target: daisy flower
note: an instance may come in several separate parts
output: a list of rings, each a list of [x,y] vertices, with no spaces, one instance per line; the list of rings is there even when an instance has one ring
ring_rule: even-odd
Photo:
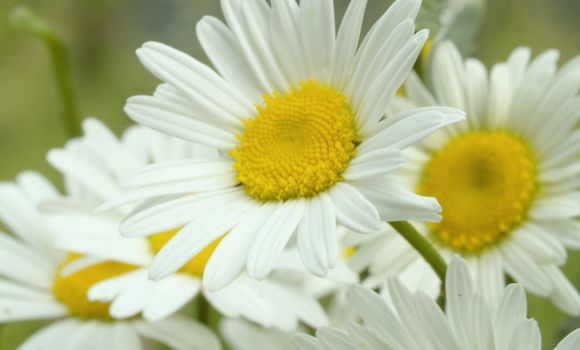
[[[482,63],[474,59],[463,60],[452,43],[440,45],[433,59],[430,80],[433,88],[428,89],[412,74],[404,87],[408,98],[400,108],[444,104],[466,109],[467,122],[453,125],[435,134],[423,143],[408,151],[409,163],[400,175],[421,194],[437,197],[443,209],[443,221],[424,226],[425,233],[448,257],[455,253],[462,254],[475,275],[477,287],[489,289],[491,299],[496,301],[504,283],[504,273],[508,274],[533,294],[548,297],[563,311],[576,315],[580,314],[580,298],[578,292],[559,269],[567,259],[566,248],[580,249],[580,199],[578,195],[580,187],[580,132],[577,128],[580,112],[580,61],[576,59],[557,70],[558,52],[548,51],[531,60],[529,48],[517,48],[506,62],[496,64],[488,74]]]
[[[229,286],[218,291],[209,290],[201,283],[205,268],[219,241],[211,242],[175,273],[156,283],[148,279],[147,270],[157,252],[173,237],[178,229],[165,231],[151,236],[130,239],[121,237],[118,227],[128,209],[94,213],[95,209],[122,190],[116,182],[122,174],[136,170],[148,163],[172,159],[189,158],[203,151],[208,158],[212,154],[207,147],[197,146],[139,127],[130,128],[120,141],[103,125],[95,120],[89,120],[84,123],[85,136],[70,141],[64,149],[51,150],[48,156],[49,162],[62,172],[66,183],[75,191],[68,196],[44,204],[46,221],[58,237],[58,244],[68,250],[85,254],[87,265],[103,260],[132,264],[135,268],[94,284],[88,291],[88,298],[93,301],[110,302],[110,313],[114,318],[123,319],[140,314],[147,320],[156,321],[169,316],[196,297],[203,297],[223,315],[233,318],[243,317],[265,326],[271,326],[290,331],[296,329],[300,320],[314,327],[327,324],[327,317],[315,297],[304,292],[288,281],[271,278],[259,282],[240,273]]]
[[[419,196],[403,187],[388,174],[406,162],[401,151],[442,126],[463,119],[463,113],[453,108],[429,107],[408,112],[383,120],[383,116],[397,90],[410,71],[428,35],[426,31],[415,32],[414,19],[420,6],[420,0],[397,0],[374,25],[359,46],[358,42],[366,1],[351,1],[336,35],[332,0],[313,1],[274,0],[270,5],[264,0],[222,0],[225,22],[206,16],[197,25],[198,38],[217,72],[188,55],[160,43],[149,42],[137,51],[139,60],[157,77],[164,82],[153,96],[136,96],[128,100],[125,111],[137,122],[176,137],[214,147],[221,151],[218,159],[197,159],[154,165],[122,181],[131,190],[107,206],[148,199],[148,203],[130,215],[120,228],[124,236],[144,236],[179,227],[180,231],[158,253],[150,270],[151,279],[158,280],[176,271],[211,242],[223,236],[206,268],[203,282],[212,289],[222,288],[245,268],[251,277],[260,279],[269,274],[287,243],[295,236],[302,260],[310,272],[322,276],[335,265],[338,253],[336,231],[337,223],[363,233],[376,232],[382,220],[440,220],[438,202],[432,198]]]
[[[153,324],[138,317],[123,321],[114,321],[109,314],[107,303],[88,301],[86,291],[94,284],[135,268],[131,265],[107,261],[101,262],[85,269],[70,270],[70,266],[80,259],[75,253],[67,255],[55,246],[52,232],[46,226],[42,216],[36,209],[40,202],[57,198],[57,192],[46,180],[36,173],[24,173],[18,177],[17,184],[0,182],[0,220],[13,231],[13,236],[0,232],[0,323],[31,320],[54,320],[50,324],[29,337],[18,349],[23,350],[52,349],[74,350],[81,349],[116,349],[120,350],[143,349],[148,338],[168,345],[175,349],[221,349],[216,336],[204,326],[192,320],[178,316],[172,316]]]
[[[537,323],[531,319],[527,319],[527,306],[524,290],[520,284],[511,284],[504,289],[497,307],[490,306],[480,292],[475,288],[465,262],[455,257],[450,264],[446,280],[447,302],[445,313],[430,297],[421,292],[412,293],[395,278],[390,280],[389,287],[394,306],[387,305],[383,299],[372,291],[360,286],[352,286],[349,295],[351,301],[364,321],[363,325],[352,323],[343,329],[331,328],[322,328],[316,331],[317,338],[299,334],[296,340],[302,350],[353,350],[357,349],[381,350],[385,349],[402,350],[453,350],[476,349],[515,350],[541,350],[541,336]],[[555,350],[573,350],[580,348],[580,330],[576,330],[562,340]]]

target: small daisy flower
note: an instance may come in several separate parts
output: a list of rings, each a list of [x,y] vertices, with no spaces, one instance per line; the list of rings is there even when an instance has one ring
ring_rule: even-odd
[[[332,0],[272,1],[270,6],[264,1],[223,0],[221,4],[226,22],[206,16],[197,25],[198,38],[217,72],[188,55],[159,43],[149,42],[137,51],[140,60],[153,74],[164,82],[153,96],[136,96],[128,100],[125,111],[137,122],[176,137],[214,147],[220,151],[220,159],[197,159],[154,165],[122,181],[131,191],[107,206],[148,199],[149,203],[130,215],[120,228],[124,236],[143,236],[158,233],[162,229],[182,228],[158,253],[150,270],[151,279],[158,280],[180,269],[185,263],[226,232],[206,268],[204,283],[214,290],[223,287],[245,268],[252,278],[262,279],[271,271],[284,248],[295,235],[303,262],[311,273],[322,276],[337,263],[338,247],[336,232],[337,223],[366,234],[378,230],[381,220],[415,220],[438,221],[440,208],[436,200],[409,192],[388,174],[405,163],[402,150],[443,126],[463,118],[463,112],[452,108],[430,107],[408,112],[383,120],[383,116],[397,90],[409,73],[427,38],[427,31],[415,32],[414,19],[420,6],[420,0],[397,0],[377,22],[359,46],[359,37],[366,1],[351,1],[336,35]]]
[[[316,331],[317,338],[300,334],[296,340],[302,350],[346,350],[365,349],[380,350],[384,349],[403,350],[454,350],[477,349],[516,350],[541,350],[541,337],[537,322],[527,318],[527,305],[523,287],[518,284],[511,284],[502,291],[498,307],[491,307],[481,293],[474,286],[472,278],[464,261],[455,257],[450,264],[446,280],[447,302],[445,313],[430,297],[421,292],[412,293],[395,278],[389,280],[389,287],[394,306],[387,305],[381,297],[370,290],[360,286],[351,287],[349,298],[364,321],[363,325],[352,323],[343,329],[333,328],[322,328]],[[573,350],[580,348],[580,330],[576,330],[562,340],[555,350]]]
[[[402,102],[409,107],[444,104],[466,109],[467,121],[448,127],[408,152],[409,166],[400,173],[420,194],[435,196],[443,207],[443,221],[426,225],[423,229],[428,237],[448,256],[459,252],[475,274],[477,287],[490,290],[490,298],[496,300],[503,286],[505,272],[532,293],[550,298],[561,310],[574,315],[580,314],[580,295],[559,268],[567,259],[566,248],[580,249],[580,224],[577,219],[580,214],[580,165],[578,157],[580,153],[578,122],[580,115],[580,62],[577,58],[558,70],[556,64],[558,52],[549,50],[531,61],[529,48],[516,49],[506,62],[496,64],[488,74],[482,63],[474,59],[463,60],[453,44],[446,43],[436,52],[432,62],[431,89],[427,89],[413,74],[404,87],[409,100]]]
[[[314,327],[328,323],[326,315],[314,296],[304,292],[288,281],[271,278],[259,282],[242,273],[226,288],[216,291],[209,290],[203,285],[202,280],[207,263],[222,238],[210,243],[175,273],[156,283],[149,280],[147,270],[155,254],[174,236],[179,229],[170,230],[149,236],[129,239],[121,237],[117,229],[128,209],[95,213],[96,208],[122,190],[117,184],[118,177],[127,172],[159,160],[159,154],[164,160],[187,158],[204,150],[208,157],[212,154],[207,147],[191,147],[191,143],[171,138],[141,127],[131,128],[120,141],[103,125],[95,120],[84,122],[85,135],[81,138],[70,141],[64,149],[50,150],[48,160],[62,172],[69,187],[76,189],[77,193],[43,205],[46,209],[45,219],[58,237],[59,246],[86,255],[88,266],[94,261],[106,260],[129,264],[136,267],[95,283],[88,291],[89,300],[111,303],[110,312],[114,318],[123,319],[142,314],[145,319],[155,321],[162,319],[172,314],[196,297],[203,297],[222,314],[230,318],[243,317],[267,327],[271,326],[290,331],[296,329],[300,320]],[[115,159],[111,160],[111,155],[116,155]]]
[[[204,326],[192,320],[178,316],[172,316],[153,324],[137,317],[123,321],[116,321],[108,314],[109,304],[87,300],[86,292],[93,285],[105,279],[136,268],[131,265],[108,261],[97,262],[88,268],[71,270],[71,266],[83,258],[75,254],[66,255],[54,245],[54,237],[36,208],[41,202],[57,198],[57,192],[46,180],[36,173],[24,173],[18,177],[18,184],[0,183],[0,219],[11,229],[14,235],[10,235],[0,232],[0,323],[30,320],[52,320],[54,321],[31,336],[17,349],[24,350],[53,349],[71,350],[86,349],[100,350],[104,349],[121,350],[144,349],[148,338],[166,344],[175,349],[210,349],[219,350],[221,346],[216,336]]]

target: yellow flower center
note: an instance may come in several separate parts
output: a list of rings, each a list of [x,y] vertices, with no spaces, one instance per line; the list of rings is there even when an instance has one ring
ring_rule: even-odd
[[[357,250],[358,249],[354,246],[347,246],[342,249],[343,255],[346,259],[351,259],[355,254]]]
[[[531,151],[520,138],[502,131],[494,132],[473,132],[454,139],[441,150],[426,164],[418,190],[422,194],[437,197],[443,209],[443,219],[440,223],[430,224],[431,232],[434,238],[442,244],[462,253],[476,253],[497,243],[522,222],[537,190],[536,177],[536,163]]]
[[[178,272],[189,274],[200,278],[202,277],[207,263],[220,242],[225,235],[223,235],[214,241],[184,265]],[[166,243],[174,237],[181,228],[177,228],[169,231],[149,236],[149,240],[153,253],[156,254],[161,250]]]
[[[63,268],[70,263],[82,256],[75,254],[70,254],[60,266],[57,270],[53,287],[53,293],[56,298],[68,308],[70,314],[82,319],[112,320],[109,311],[110,303],[106,302],[89,301],[87,297],[87,293],[90,288],[101,281],[127,273],[136,269],[138,267],[122,263],[110,261],[93,265],[65,276],[61,274]]]
[[[265,201],[276,201],[314,196],[328,189],[341,179],[341,175],[353,157],[358,140],[353,113],[345,96],[335,89],[327,85],[313,81],[306,81],[282,94],[277,91],[271,95],[264,95],[264,104],[257,107],[258,113],[256,117],[243,121],[246,128],[242,134],[238,135],[241,144],[230,152],[235,160],[238,181],[243,184],[247,192],[255,198]]]

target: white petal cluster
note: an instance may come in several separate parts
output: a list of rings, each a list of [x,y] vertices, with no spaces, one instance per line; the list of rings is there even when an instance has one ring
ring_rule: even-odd
[[[540,332],[536,321],[527,318],[527,305],[523,287],[518,284],[510,284],[502,292],[499,305],[495,307],[489,305],[483,295],[475,289],[465,262],[456,256],[450,263],[445,285],[446,291],[446,307],[444,312],[434,300],[422,292],[412,293],[396,278],[389,280],[389,287],[393,302],[392,306],[374,292],[361,286],[352,286],[349,292],[349,298],[365,324],[350,323],[344,329],[325,327],[318,330],[315,338],[303,334],[298,337],[297,342],[302,350],[353,350],[358,349],[381,350],[385,349],[402,350],[462,350],[466,349],[527,350],[538,350],[542,349]],[[580,330],[576,330],[561,341],[555,350],[572,350],[580,347]]]

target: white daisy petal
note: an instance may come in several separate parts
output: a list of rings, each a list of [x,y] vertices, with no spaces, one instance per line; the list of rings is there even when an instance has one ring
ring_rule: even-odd
[[[203,284],[211,291],[215,291],[224,287],[235,279],[243,270],[245,266],[245,262],[254,238],[262,225],[275,210],[274,206],[263,205],[234,228],[223,238],[207,263],[203,278]]]
[[[42,290],[32,289],[17,283],[5,280],[0,277],[0,297],[4,297],[13,299],[32,300],[36,300],[40,301],[48,299],[51,299],[51,297],[47,297],[46,293]]]
[[[465,97],[466,99],[465,104],[466,118],[471,128],[476,128],[481,127],[482,122],[481,117],[487,115],[488,83],[487,71],[480,61],[473,59],[468,59],[465,63],[465,90]]]
[[[355,180],[374,176],[383,175],[397,169],[407,161],[402,151],[395,149],[384,149],[366,153],[353,159],[348,168],[343,174],[344,178],[348,180]]]
[[[126,285],[124,289],[120,291],[119,295],[117,295],[111,304],[109,310],[111,316],[117,319],[125,319],[136,316],[143,310],[148,301],[151,290],[146,288],[147,289],[140,288],[142,284],[135,284],[133,285]]]
[[[42,220],[38,212],[29,199],[26,198],[21,190],[13,184],[7,183],[0,183],[0,219],[4,225],[8,227],[13,233],[33,247],[41,249],[45,249],[49,244],[50,235],[46,235],[46,229],[42,224]]]
[[[50,199],[54,199],[58,197],[58,192],[56,189],[48,180],[38,173],[33,171],[25,171],[16,176],[16,181],[19,187],[26,193],[27,197],[37,204]]]
[[[123,178],[121,185],[126,187],[137,186],[143,186],[162,183],[166,182],[179,181],[196,178],[216,177],[233,172],[233,164],[231,160],[221,159],[195,159],[193,160],[179,160],[171,162],[166,162],[153,164],[145,168],[134,175]]]
[[[504,123],[504,118],[509,115],[512,86],[513,82],[511,80],[509,69],[506,65],[498,65],[494,66],[491,73],[489,91],[487,123],[492,128],[496,128]]]
[[[240,1],[244,18],[242,23],[245,27],[249,40],[253,45],[262,62],[267,68],[269,76],[279,89],[290,84],[275,56],[271,47],[270,38],[268,31],[271,23],[271,10],[265,1]]]
[[[369,87],[376,82],[378,77],[388,65],[392,63],[394,59],[401,51],[404,45],[408,44],[415,31],[415,25],[411,19],[407,19],[394,28],[393,33],[388,33],[388,37],[382,42],[380,48],[376,53],[376,57],[367,57],[357,56],[360,60],[354,68],[355,69],[352,73],[352,79],[347,87],[352,94],[353,105],[358,111],[361,106],[366,92],[370,91]],[[411,49],[408,45],[406,49]]]
[[[428,31],[422,30],[417,33],[400,51],[379,75],[369,89],[369,91],[362,102],[358,111],[361,124],[361,133],[369,135],[376,130],[377,124],[387,110],[388,104],[411,70],[428,36]]]
[[[580,316],[580,294],[576,288],[562,272],[559,268],[553,265],[542,266],[550,278],[554,286],[552,294],[550,298],[554,304],[564,311],[571,315]]]
[[[527,289],[536,294],[546,296],[552,291],[552,285],[547,274],[542,270],[540,266],[529,254],[513,243],[506,242],[499,248],[502,253],[502,257],[505,263],[505,270],[510,275],[518,282],[522,283]]]
[[[64,266],[60,271],[60,276],[66,277],[71,275],[79,271],[94,265],[108,261],[107,259],[91,256],[83,256]]]
[[[359,325],[355,323],[348,323],[346,326],[346,330],[352,341],[357,349],[362,348],[372,350],[381,350],[385,349],[385,345],[381,339],[373,332],[363,326]]]
[[[368,325],[372,329],[383,337],[389,336],[388,340],[394,347],[415,349],[416,345],[412,338],[405,328],[401,324],[397,317],[391,309],[386,306],[380,297],[364,288],[355,285],[349,289],[350,298],[358,312]]]
[[[256,78],[252,75],[251,66],[243,57],[241,49],[233,34],[223,22],[213,17],[206,16],[199,21],[196,27],[197,36],[204,50],[222,77],[237,87],[239,91],[246,95],[248,100],[252,102],[258,101],[264,88],[260,84]]]
[[[247,215],[248,211],[257,207],[255,203],[250,201],[242,202],[232,204],[229,208],[224,207],[221,211],[214,211],[212,215],[199,218],[190,222],[183,228],[168,242],[163,247],[155,257],[151,265],[149,275],[152,280],[157,281],[176,271],[188,261],[219,237],[230,230]]]
[[[345,332],[332,328],[328,327],[324,327],[317,330],[316,334],[321,343],[324,347],[328,349],[345,350],[350,350],[355,349],[348,336]]]
[[[189,56],[164,44],[153,42],[145,43],[137,52],[138,57],[147,68],[160,79],[167,82],[192,99],[210,110],[216,110],[223,109],[224,113],[218,113],[227,117],[219,120],[241,126],[240,121],[248,114],[253,112],[253,108],[250,103],[241,96],[238,91],[225,82],[221,77],[208,67]],[[205,88],[199,89],[200,84]]]
[[[580,223],[576,220],[567,220],[563,221],[557,221],[547,222],[541,227],[547,232],[549,232],[553,235],[566,246],[573,249],[580,249]]]
[[[172,200],[167,200],[129,214],[121,224],[120,231],[125,237],[147,235],[168,231],[184,225],[190,221],[192,212],[198,213],[202,218],[206,212],[211,213],[217,207],[222,207],[231,203],[238,203],[242,197],[242,192],[237,188],[230,189],[180,197]]]
[[[112,325],[112,330],[111,334],[110,343],[112,350],[131,349],[142,350],[142,345],[137,333],[132,326],[123,322],[117,322]]]
[[[401,115],[392,117],[397,122],[389,122],[389,118],[382,122],[387,125],[384,129],[360,145],[358,151],[361,154],[388,147],[399,149],[404,149],[410,145],[428,136],[438,129],[447,125],[464,119],[464,113],[453,108],[437,107],[426,107],[402,113]]]
[[[72,333],[73,335],[76,328],[77,328],[80,322],[74,319],[66,319],[55,323],[43,328],[35,333],[19,346],[19,350],[36,350],[46,348],[52,348],[65,349]]]
[[[333,50],[330,66],[330,83],[343,88],[345,81],[351,74],[357,48],[366,6],[367,0],[351,1],[342,20],[336,39],[336,43]]]
[[[503,262],[500,253],[496,250],[490,250],[484,254],[478,259],[473,262],[477,270],[474,277],[475,277],[474,281],[477,289],[486,291],[485,296],[491,307],[497,305],[501,296],[505,285],[505,278],[503,268]]]
[[[569,219],[580,215],[580,203],[577,202],[570,198],[563,198],[551,197],[537,200],[534,203],[534,207],[530,209],[529,214],[534,220],[554,220]]]
[[[364,71],[376,57],[380,57],[379,53],[383,43],[386,43],[389,37],[401,23],[408,19],[414,19],[419,11],[420,5],[420,1],[412,0],[395,1],[392,6],[387,10],[368,32],[358,50],[356,60],[356,71],[349,86],[350,91],[355,92],[359,90],[360,84],[364,81],[363,77],[365,76]],[[398,52],[397,48],[392,48]],[[363,72],[358,70],[363,68]]]
[[[58,318],[67,315],[68,312],[65,306],[53,300],[48,299],[42,300],[23,300],[7,298],[2,298],[0,301],[0,322],[4,323],[9,322],[34,320],[51,319]]]
[[[539,328],[535,320],[526,320],[521,323],[514,329],[514,333],[510,345],[509,349],[524,350],[530,349],[537,350],[541,350],[541,338]]]
[[[441,220],[441,207],[435,198],[422,196],[413,193],[402,186],[395,181],[383,176],[361,182],[353,183],[357,190],[361,192],[365,197],[373,203],[380,213],[382,220],[387,221],[417,220],[418,221],[432,221],[437,222]]]
[[[282,70],[290,81],[298,81],[307,75],[306,57],[300,55],[301,47],[298,20],[300,13],[300,9],[297,2],[288,0],[271,0],[272,10],[272,15],[270,19],[271,44],[273,50],[276,55]]]
[[[247,270],[250,276],[259,279],[264,278],[271,270],[274,266],[276,259],[288,242],[302,218],[304,212],[305,202],[301,200],[294,200],[279,205],[276,210],[268,220],[264,222],[260,231],[256,233],[255,240],[250,249],[247,262]],[[276,234],[273,234],[272,228],[279,228]]]
[[[206,121],[195,119],[190,115],[184,115],[182,111],[176,110],[173,105],[158,98],[145,96],[135,96],[128,99],[124,111],[133,119],[138,122],[164,133],[186,140],[200,143],[220,149],[230,149],[237,143],[232,134],[210,124]]]
[[[54,271],[54,265],[36,250],[30,248],[22,244],[15,239],[0,231],[0,275],[4,276],[18,282],[39,288],[51,288]]]
[[[140,286],[146,285],[149,281],[147,279],[147,271],[144,267],[136,270],[126,273],[116,277],[110,278],[95,284],[88,290],[87,295],[89,300],[94,301],[109,302],[113,300],[124,291],[128,289],[132,286],[139,286],[139,288],[144,288]]]
[[[471,300],[473,293],[473,282],[465,265],[460,262],[455,256],[448,266],[446,278],[446,311],[452,327],[459,338],[464,341],[468,339],[470,319],[472,317],[471,304]],[[463,346],[468,346],[465,342]]]
[[[516,327],[527,315],[527,309],[525,292],[522,286],[517,284],[511,284],[505,289],[497,309],[498,311],[495,317],[495,322],[494,331],[496,332],[498,340],[506,339],[510,339]],[[503,347],[501,347],[497,350],[508,350],[508,344],[504,343]]]
[[[337,258],[338,250],[336,227],[336,219],[334,213],[333,203],[327,195],[323,195],[319,198],[313,199],[307,202],[304,216],[298,226],[297,235],[297,241],[300,254],[305,266],[309,269],[310,272],[318,276],[325,276],[329,268],[334,267]]]
[[[424,86],[419,77],[415,71],[411,71],[407,79],[404,84],[405,93],[413,100],[416,105],[420,107],[431,106],[437,105],[435,98],[428,89]]]
[[[306,56],[306,60],[309,74],[309,78],[324,79],[322,73],[329,63],[335,40],[335,34],[334,11],[333,2],[329,0],[304,0],[300,2],[299,27],[300,37]]]
[[[242,1],[238,0],[222,0],[221,3],[222,10],[227,23],[235,37],[256,78],[266,90],[265,92],[270,92],[279,87],[278,85],[281,79],[281,73],[277,64],[273,59],[273,57],[266,49],[264,41],[259,42],[253,36],[252,27],[247,27],[250,25],[247,21],[251,22],[253,20],[244,18],[248,13],[243,10],[244,6]],[[260,13],[249,12],[259,17]]]
[[[434,89],[437,99],[441,104],[458,108],[463,110],[465,109],[466,101],[463,89],[463,64],[460,53],[456,47],[449,42],[444,42],[437,48],[438,52],[433,58],[433,79]]]
[[[197,295],[201,288],[201,284],[199,280],[186,275],[178,273],[158,282],[156,288],[151,293],[143,310],[143,316],[146,320],[155,322],[165,318],[173,314],[178,310],[183,307]]]
[[[547,264],[563,264],[566,259],[567,254],[562,244],[549,234],[544,231],[539,226],[529,223],[531,224],[524,224],[510,240],[531,256],[533,256],[535,261]]]
[[[204,192],[215,191],[233,188],[237,183],[234,174],[229,173],[218,176],[210,177],[189,179],[181,181],[163,183],[145,186],[124,194],[102,205],[98,210],[102,211],[113,208],[132,203],[152,197],[168,196],[172,195]]]
[[[374,205],[369,201],[354,187],[345,183],[341,183],[334,186],[332,190],[328,193],[334,205],[334,211],[338,222],[348,228],[356,232],[365,233],[374,233],[378,231],[381,223],[379,215]]]
[[[560,342],[554,350],[572,350],[577,349],[580,345],[580,329],[571,333],[565,338]]]

